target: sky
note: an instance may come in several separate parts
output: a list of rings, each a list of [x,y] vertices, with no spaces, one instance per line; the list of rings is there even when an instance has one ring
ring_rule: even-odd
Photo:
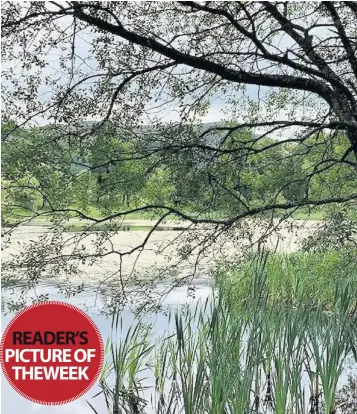
[[[227,111],[228,107],[227,102],[218,95],[214,95],[211,99],[209,107],[206,113],[201,116],[197,116],[197,122],[209,123],[227,120]],[[90,45],[91,35],[82,33],[77,37],[76,44],[76,51],[79,61],[83,68],[85,67],[89,74],[91,73],[90,68],[91,65],[95,66],[95,62],[90,50]],[[47,75],[59,77],[59,82],[65,77],[61,77],[61,69],[59,63],[59,56],[54,53],[50,53],[47,58],[49,65],[43,72],[43,78]],[[176,107],[170,105],[159,113],[159,117],[162,122],[176,121],[180,120]],[[251,85],[247,85],[245,95],[253,101],[258,101],[258,87]],[[283,50],[290,46],[292,42],[288,36],[283,36],[278,43],[280,48]],[[46,117],[40,116],[33,118],[38,125],[44,125],[49,123]],[[50,89],[44,85],[40,90],[44,100],[50,96]],[[264,118],[267,114],[266,108],[263,101],[261,103],[258,116]],[[279,114],[279,119],[287,120],[287,112],[293,108],[286,107],[286,110],[282,109]],[[67,17],[60,20],[60,26],[63,28],[68,26],[71,22],[71,18]],[[2,71],[6,70],[13,62],[5,62],[2,62]],[[21,77],[21,67],[19,63],[15,68],[15,72]],[[90,121],[96,120],[94,114],[90,114],[86,120]],[[283,136],[290,136],[293,130],[285,130]],[[150,123],[150,117],[143,119],[143,123]],[[310,107],[310,115],[316,108]],[[317,35],[324,35],[321,30],[321,34],[317,28]],[[243,122],[244,118],[234,120],[239,122]],[[297,109],[298,117],[302,112]],[[255,132],[259,133],[264,131],[257,130]],[[6,86],[6,79],[2,81]],[[27,112],[24,106],[23,113]]]

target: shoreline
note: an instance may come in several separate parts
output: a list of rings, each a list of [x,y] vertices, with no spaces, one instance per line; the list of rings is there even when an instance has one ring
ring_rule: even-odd
[[[124,219],[124,220],[115,220],[112,227],[117,231],[131,231],[130,226],[135,230],[142,228],[144,232],[156,226],[158,220],[146,219]],[[178,230],[185,230],[191,227],[197,229],[201,227],[204,228],[208,228],[215,223],[205,223],[194,224],[189,221],[173,219],[168,219],[162,221],[157,227],[157,229]],[[79,232],[92,224],[94,232],[97,229],[110,228],[110,222],[105,222],[97,223],[91,220],[75,218],[70,218],[66,223],[66,228],[77,228]],[[50,220],[34,219],[27,223],[23,223],[12,228],[27,228],[31,227],[46,228],[50,228],[56,226]],[[286,223],[294,223],[303,225],[305,222],[309,225],[323,223],[323,219],[296,218],[290,217],[285,220]],[[237,222],[245,222],[256,223],[260,221],[265,223],[265,220],[260,218],[247,218]],[[272,222],[278,222],[279,218],[275,218]],[[2,227],[5,229],[9,229],[13,227]]]
[[[213,231],[206,227],[192,226],[192,230],[186,231],[188,223],[180,222],[180,230],[176,230],[178,222],[165,223],[166,228],[158,231],[153,231],[143,248],[135,250],[135,246],[140,246],[146,239],[150,232],[152,221],[148,220],[127,220],[124,225],[133,227],[129,230],[120,229],[106,234],[98,231],[84,232],[64,232],[62,236],[63,249],[61,254],[69,255],[73,254],[78,243],[86,247],[87,253],[95,255],[97,243],[100,248],[114,249],[113,253],[97,258],[93,265],[75,259],[76,267],[79,273],[70,275],[60,274],[55,275],[63,279],[70,279],[85,282],[112,281],[120,280],[130,282],[135,280],[155,278],[159,279],[174,276],[181,278],[187,277],[195,271],[195,275],[200,277],[205,275],[221,260],[235,260],[248,248],[265,234],[264,241],[262,246],[269,250],[277,249],[282,252],[288,253],[297,251],[301,245],[302,240],[311,234],[321,222],[315,221],[293,221],[277,228],[270,234],[265,233],[266,227],[261,223],[252,221],[241,223],[239,228],[230,230],[219,237],[212,244],[208,244],[203,256],[198,250],[193,251],[184,261],[182,254],[192,243],[197,245]],[[44,252],[46,248],[45,244],[51,245],[51,239],[55,234],[50,227],[33,225],[16,227],[2,252],[3,264],[16,261],[28,249],[39,249]],[[121,261],[119,252],[124,253],[133,249],[133,253],[123,256]],[[247,234],[248,230],[252,230],[253,240]],[[46,244],[42,238],[46,233],[48,237]],[[149,228],[145,229],[144,223]]]

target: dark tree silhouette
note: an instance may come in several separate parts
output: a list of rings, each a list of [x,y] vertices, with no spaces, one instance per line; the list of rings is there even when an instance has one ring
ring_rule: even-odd
[[[282,212],[287,216],[296,209],[351,202],[357,199],[356,178],[357,134],[357,5],[353,2],[118,2],[48,2],[21,3],[4,2],[2,8],[4,122],[17,124],[3,133],[5,142],[25,129],[46,125],[47,136],[40,144],[48,150],[68,138],[68,147],[89,148],[108,125],[123,138],[136,144],[114,151],[97,139],[97,157],[89,163],[68,151],[66,160],[89,172],[129,162],[136,163],[142,175],[149,176],[159,168],[171,168],[177,198],[153,195],[149,202],[130,196],[130,209],[107,209],[102,217],[93,217],[82,209],[51,200],[52,194],[38,188],[50,209],[44,213],[74,214],[92,221],[96,225],[139,212],[156,212],[161,222],[168,213],[195,224],[211,224],[215,228],[199,249],[211,244],[218,235],[230,229],[245,218]],[[226,121],[218,124],[210,123],[218,104]],[[259,191],[251,198],[250,180],[260,183]],[[218,205],[222,214],[214,216],[205,214]],[[111,188],[122,180],[118,175],[110,180]],[[35,164],[45,162],[36,155]],[[67,176],[77,180],[68,168]],[[208,125],[199,125],[203,119]]]

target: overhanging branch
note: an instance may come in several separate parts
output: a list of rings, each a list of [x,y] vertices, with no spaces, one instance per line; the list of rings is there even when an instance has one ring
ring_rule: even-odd
[[[218,75],[223,79],[238,83],[242,83],[265,86],[285,88],[310,91],[320,96],[333,107],[333,91],[323,82],[315,79],[305,78],[287,75],[279,75],[247,72],[242,70],[238,71],[200,57],[194,56],[164,45],[156,40],[125,29],[122,25],[114,25],[97,17],[84,13],[82,9],[84,6],[75,1],[74,13],[77,18],[88,23],[97,28],[125,39],[132,43],[142,46],[156,52],[173,60],[178,63],[186,65]]]

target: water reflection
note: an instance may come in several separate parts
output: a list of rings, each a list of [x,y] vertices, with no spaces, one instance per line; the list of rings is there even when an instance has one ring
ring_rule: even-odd
[[[159,312],[151,312],[145,316],[145,320],[152,325],[154,336],[160,337],[172,327],[173,321],[168,318],[166,310],[171,309],[182,313],[188,308],[195,307],[200,303],[204,303],[213,294],[209,279],[195,283],[195,295],[189,295],[190,291],[187,286],[178,287],[169,292],[163,300],[163,310]],[[98,292],[97,288],[88,286],[83,292],[69,299],[59,296],[56,282],[40,285],[36,290],[38,295],[48,294],[50,300],[60,300],[69,302],[87,312],[99,328],[104,341],[111,333],[111,318],[105,315],[106,307],[111,298],[104,289]],[[22,397],[13,390],[2,373],[1,392],[2,390],[1,413],[6,414],[28,413],[51,414],[94,414],[86,401],[90,399],[96,392],[95,387],[77,401],[61,406],[44,406],[33,403]],[[1,319],[2,332],[13,317],[12,313],[6,313],[6,302],[16,295],[16,288],[2,289],[2,315]],[[123,324],[122,333],[124,335],[135,319],[135,315],[131,310],[126,308],[121,315]],[[95,406],[99,413],[106,413],[105,402],[100,398],[96,398]],[[158,286],[158,292],[163,291],[168,287],[164,284]]]

